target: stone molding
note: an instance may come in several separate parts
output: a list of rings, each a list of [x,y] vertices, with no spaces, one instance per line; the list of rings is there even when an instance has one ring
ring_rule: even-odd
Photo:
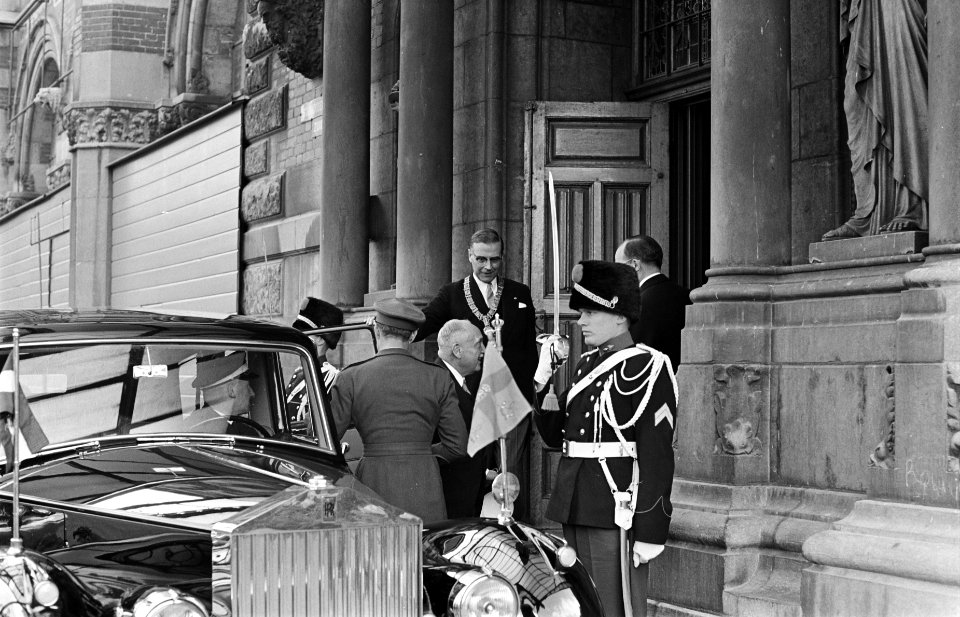
[[[310,79],[320,78],[323,70],[323,52],[324,0],[259,0],[258,11],[269,35],[270,40],[276,48],[278,59],[290,69]]]
[[[831,529],[814,535],[803,543],[803,554],[806,559],[815,564],[902,577],[953,586],[960,586],[960,528],[957,524],[957,509],[868,500],[857,501],[849,515],[833,524]]]
[[[731,364],[714,366],[714,408],[717,437],[713,454],[744,455],[760,455],[763,445],[758,436],[764,413],[764,402],[763,381],[768,371],[760,365],[745,365]]]
[[[955,473],[960,473],[960,362],[948,362],[946,366],[946,425],[949,436],[948,457],[948,471]]]
[[[892,469],[896,466],[895,451],[895,420],[896,414],[895,383],[895,368],[891,365],[885,366],[886,376],[884,382],[884,412],[885,416],[883,420],[884,432],[884,437],[875,447],[869,458],[869,466],[885,469]]]

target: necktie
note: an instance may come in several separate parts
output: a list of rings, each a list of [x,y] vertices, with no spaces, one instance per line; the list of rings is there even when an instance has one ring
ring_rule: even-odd
[[[495,294],[495,290],[492,283],[487,285],[486,290],[486,294],[485,298],[486,302],[488,308],[492,308]]]

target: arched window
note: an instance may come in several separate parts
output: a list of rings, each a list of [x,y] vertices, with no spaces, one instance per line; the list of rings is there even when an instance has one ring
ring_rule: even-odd
[[[22,155],[18,180],[22,191],[42,193],[46,190],[46,170],[55,159],[56,117],[60,103],[59,89],[54,85],[59,82],[60,72],[54,59],[46,58],[36,73],[31,90],[32,98],[32,106],[26,114],[24,141],[26,147]]]

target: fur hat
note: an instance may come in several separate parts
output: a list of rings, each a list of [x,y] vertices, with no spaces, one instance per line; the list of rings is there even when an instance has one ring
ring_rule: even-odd
[[[584,309],[604,311],[624,315],[632,322],[640,318],[640,293],[636,272],[630,267],[624,264],[595,260],[582,261],[574,267],[571,276],[573,287],[569,305],[572,310]]]
[[[292,326],[302,331],[326,327],[334,327],[343,325],[344,321],[342,310],[330,303],[314,297],[306,297],[301,303],[299,313]],[[337,332],[320,335],[331,349],[335,349],[342,333]]]

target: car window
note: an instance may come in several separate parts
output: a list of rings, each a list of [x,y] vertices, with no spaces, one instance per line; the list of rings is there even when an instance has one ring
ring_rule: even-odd
[[[305,368],[305,357],[295,351],[207,345],[125,343],[41,348],[21,347],[20,365],[22,457],[48,445],[113,435],[161,433],[194,433],[288,439],[292,435],[329,449],[329,439],[322,417],[318,421],[312,413],[294,426],[287,416],[286,389],[296,375],[303,384],[304,397],[319,411],[312,372]]]

